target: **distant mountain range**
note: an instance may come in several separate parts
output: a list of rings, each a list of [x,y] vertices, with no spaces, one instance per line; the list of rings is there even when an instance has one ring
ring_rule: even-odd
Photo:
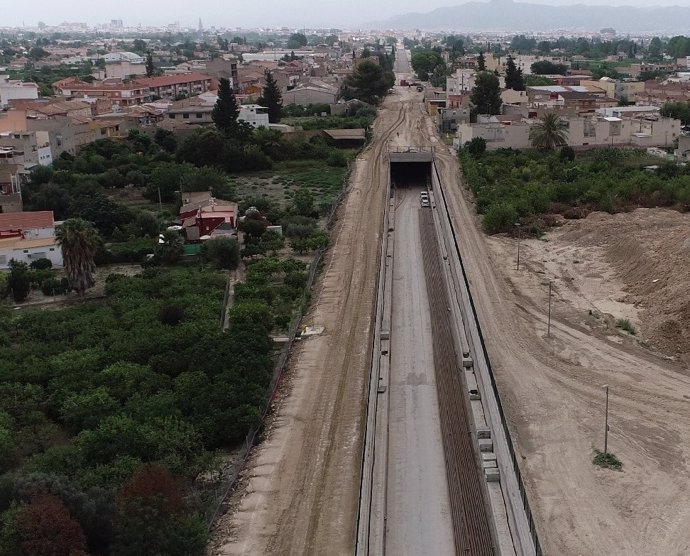
[[[469,2],[456,6],[439,8],[427,13],[410,13],[392,17],[386,20],[364,24],[365,29],[410,29],[456,31],[511,31],[516,32],[568,30],[573,31],[598,31],[603,28],[611,27],[618,33],[646,33],[687,34],[690,29],[690,7],[673,6],[665,7],[620,7],[597,5],[578,5],[558,6],[513,2],[509,0],[495,0],[488,2]]]

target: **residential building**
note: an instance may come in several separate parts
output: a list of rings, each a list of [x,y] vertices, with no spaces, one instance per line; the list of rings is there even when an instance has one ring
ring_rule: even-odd
[[[596,115],[561,117],[561,124],[567,131],[567,144],[574,148],[609,147],[613,146],[643,148],[658,146],[669,146],[680,136],[681,128],[680,120],[660,117],[619,117]],[[538,121],[534,119],[529,120],[511,121],[502,120],[497,117],[490,117],[482,123],[458,125],[455,144],[461,146],[476,137],[483,137],[487,142],[487,150],[503,148],[525,149],[531,147],[529,136],[530,127]]]
[[[678,148],[675,152],[677,159],[686,162],[690,162],[690,134],[683,134],[679,137]]]
[[[21,193],[17,193],[5,194],[0,191],[0,213],[19,212],[23,210],[23,203]]]
[[[48,166],[52,164],[52,153],[47,132],[23,131],[16,131],[14,132],[6,132],[0,133],[0,147],[13,147],[15,151],[23,153],[25,169],[30,170],[37,166]]]
[[[594,80],[584,79],[580,81],[580,86],[591,87],[597,87],[605,91],[607,97],[619,99],[624,98],[631,101],[644,92],[645,86],[644,82],[633,80],[618,80],[603,76],[600,80]]]
[[[462,95],[470,93],[474,87],[476,72],[471,69],[457,69],[452,76],[446,78],[446,90],[449,96],[452,95]]]
[[[21,193],[22,185],[28,181],[28,172],[24,165],[24,153],[21,151],[17,151],[13,146],[7,147],[0,147],[0,194],[8,194]]]
[[[195,72],[190,72],[190,73],[138,79],[137,83],[146,88],[150,97],[154,97],[170,99],[175,99],[182,96],[194,96],[209,91],[211,87],[212,81],[212,77]]]
[[[232,88],[234,89],[236,85],[238,77],[238,62],[237,58],[230,56],[225,56],[207,61],[203,70],[203,73],[217,79],[224,78],[229,79]]]
[[[240,110],[238,119],[247,123],[255,128],[269,128],[269,117],[266,108],[257,104],[245,104],[240,106]]]
[[[36,212],[22,212],[0,213],[0,269],[7,269],[12,259],[29,264],[34,261],[43,258],[50,259],[54,267],[63,267],[62,251],[57,244],[55,236],[55,225],[52,211],[38,211]]]
[[[34,83],[26,83],[16,80],[10,80],[8,75],[0,75],[0,109],[6,108],[11,100],[16,99],[38,99],[38,86]]]
[[[179,218],[186,237],[188,241],[201,241],[217,237],[233,235],[237,224],[238,207],[237,203],[216,199],[212,197],[210,192],[183,192],[182,197],[184,203],[180,210]]]
[[[337,101],[339,90],[337,86],[314,80],[303,85],[299,85],[292,89],[283,92],[283,101],[284,105],[292,104],[306,106],[312,104],[333,104]]]
[[[134,63],[130,61],[124,60],[123,61],[111,62],[107,62],[102,69],[97,67],[92,73],[95,78],[101,80],[111,78],[122,79],[133,78],[146,75],[146,66],[144,62],[138,63]]]
[[[69,77],[53,84],[53,88],[56,94],[65,98],[105,98],[116,104],[127,106],[138,104],[151,100],[151,93],[147,85],[134,81],[125,81],[121,79],[106,79],[99,82],[87,83],[76,77]]]

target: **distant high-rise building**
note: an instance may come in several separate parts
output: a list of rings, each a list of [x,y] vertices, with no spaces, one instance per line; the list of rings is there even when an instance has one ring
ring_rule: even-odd
[[[110,23],[111,27],[119,28],[123,28],[123,20],[121,19],[112,19]]]
[[[203,26],[201,18],[199,18],[198,27],[199,32],[202,32],[203,30]]]

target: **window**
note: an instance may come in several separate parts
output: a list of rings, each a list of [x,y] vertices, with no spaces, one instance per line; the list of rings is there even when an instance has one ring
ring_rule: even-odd
[[[54,248],[49,248],[49,249],[51,252],[55,250]]]
[[[6,255],[0,255],[0,264],[5,265],[7,261],[7,259]]]
[[[183,119],[189,119],[189,115],[190,114],[187,113],[183,114]]]
[[[201,113],[196,113],[196,117],[199,119],[201,119],[203,116],[203,114]]]

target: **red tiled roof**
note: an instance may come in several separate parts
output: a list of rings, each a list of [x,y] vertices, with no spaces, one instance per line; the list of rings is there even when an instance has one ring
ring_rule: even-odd
[[[190,73],[164,76],[138,79],[137,82],[141,85],[149,87],[162,87],[183,84],[196,81],[210,81],[212,77],[196,72],[192,72]]]
[[[54,224],[54,218],[53,211],[36,211],[32,212],[0,213],[0,231],[15,230],[29,230],[39,228],[51,228]]]

